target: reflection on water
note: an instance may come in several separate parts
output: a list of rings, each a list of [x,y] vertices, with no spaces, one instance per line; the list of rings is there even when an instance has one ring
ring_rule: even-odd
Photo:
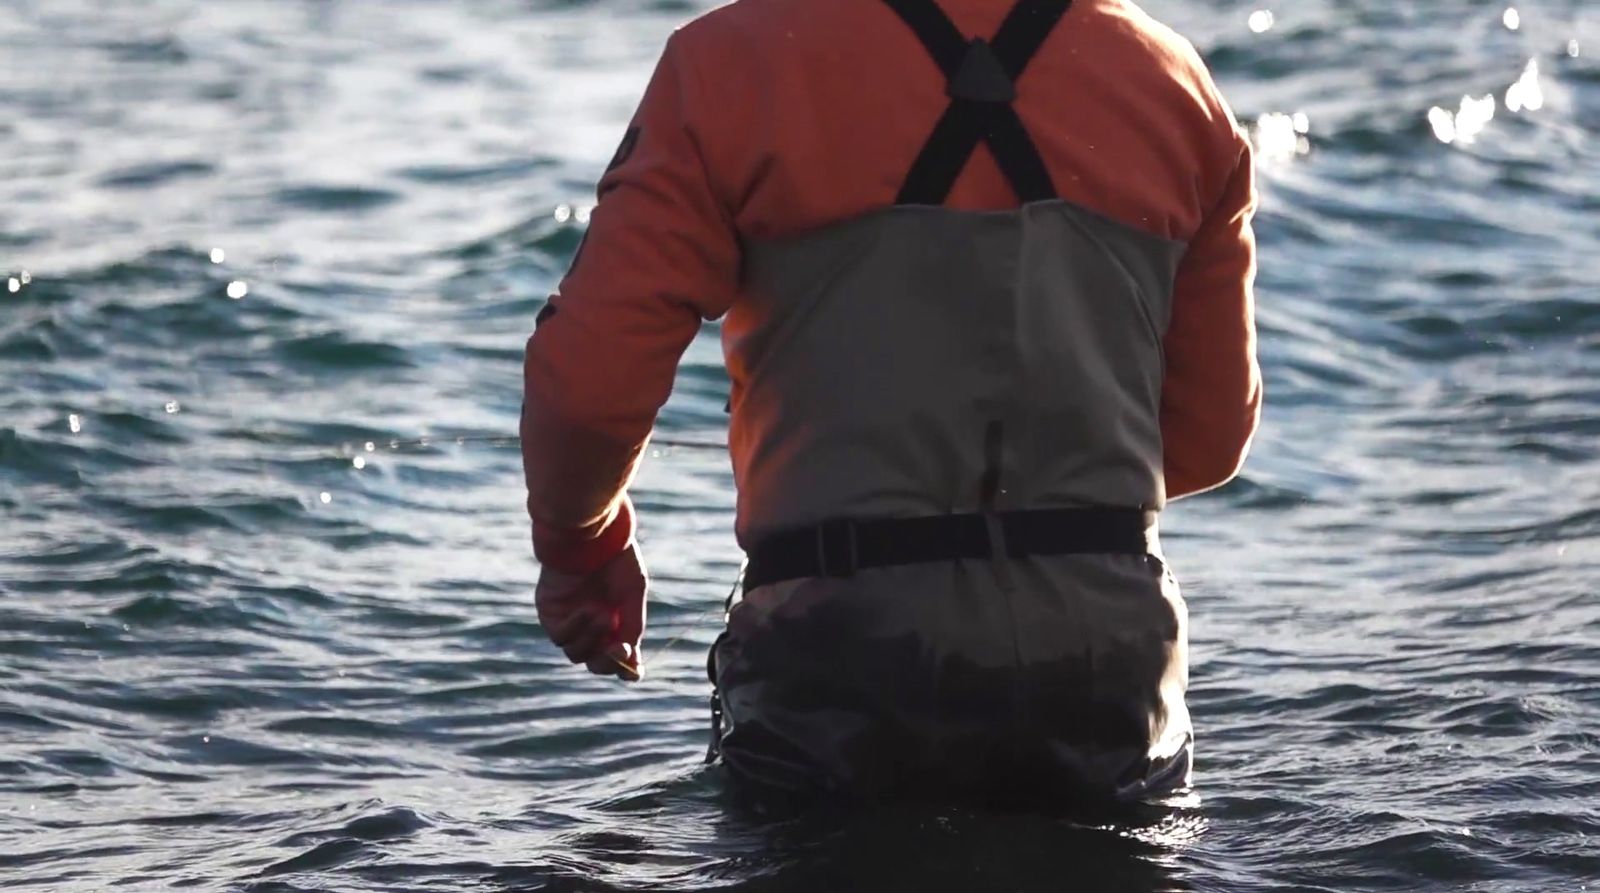
[[[698,795],[631,798],[616,813],[638,817],[639,824],[620,823],[616,832],[575,831],[562,841],[581,862],[574,874],[620,887],[670,887],[703,874],[741,880],[741,889],[768,891],[862,890],[1024,890],[1077,889],[1163,892],[1195,889],[1182,856],[1204,831],[1205,819],[1194,814],[1159,809],[1108,816],[1057,818],[908,806],[851,812],[822,810],[792,814],[763,809],[729,796],[702,790]],[[703,821],[678,824],[675,832],[662,825],[663,812]],[[725,874],[732,865],[716,857],[736,855],[737,871]],[[676,852],[674,859],[662,859],[664,849]]]
[[[1267,163],[1288,161],[1297,156],[1310,154],[1311,146],[1309,138],[1310,124],[1309,118],[1303,111],[1292,114],[1268,113],[1259,117],[1251,131],[1253,145],[1259,159]]]
[[[1496,99],[1492,94],[1481,97],[1463,96],[1458,111],[1453,113],[1437,106],[1429,110],[1428,118],[1436,137],[1442,142],[1448,144],[1458,142],[1470,144],[1493,119],[1496,111]]]
[[[1469,144],[1494,120],[1497,107],[1495,96],[1491,94],[1481,97],[1463,96],[1458,111],[1453,113],[1446,109],[1436,106],[1429,110],[1428,119],[1436,137],[1446,144],[1456,143]],[[1513,113],[1534,112],[1544,108],[1545,96],[1541,85],[1538,59],[1529,60],[1521,76],[1506,90],[1504,100],[1506,109]]]
[[[1505,103],[1508,110],[1514,113],[1524,111],[1537,111],[1544,107],[1544,95],[1540,84],[1538,59],[1530,59],[1520,78],[1505,93]]]

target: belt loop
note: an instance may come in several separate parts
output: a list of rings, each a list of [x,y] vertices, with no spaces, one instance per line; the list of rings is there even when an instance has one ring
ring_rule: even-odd
[[[1002,516],[998,513],[985,511],[982,515],[990,553],[989,560],[998,561],[1010,556]]]
[[[709,699],[710,717],[710,740],[704,762],[707,766],[714,763],[721,757],[721,740],[724,722],[724,713],[720,691],[714,686]]]
[[[1014,589],[1010,563],[1011,558],[1005,533],[1002,514],[991,511],[982,514],[989,546],[991,563],[995,570],[998,581],[1004,590]]]
[[[1160,540],[1158,512],[1147,508],[1142,511],[1143,534],[1145,545],[1146,554],[1154,556],[1165,561]]]
[[[822,522],[817,526],[816,548],[820,576],[836,578],[848,578],[853,576],[858,569],[857,529],[855,520],[848,518]],[[844,536],[846,557],[843,562],[844,567],[835,568],[835,563],[829,560],[828,542],[830,538],[830,531],[839,530]]]

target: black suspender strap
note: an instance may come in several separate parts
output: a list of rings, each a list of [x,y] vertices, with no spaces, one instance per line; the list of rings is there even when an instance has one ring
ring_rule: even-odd
[[[966,38],[933,0],[883,0],[916,35],[945,76],[951,102],[913,164],[897,199],[897,204],[942,205],[979,143],[987,142],[1005,178],[1023,203],[1053,199],[1058,195],[1042,157],[1012,103],[1016,96],[1015,84],[1052,30],[1069,9],[1073,0],[1018,0],[991,41]]]
[[[969,47],[969,41],[936,4],[933,0],[883,0],[917,36],[948,80],[954,80]]]
[[[1002,23],[992,42],[994,51],[1014,80],[1020,78],[1029,63],[1070,7],[1073,0],[1020,0]]]

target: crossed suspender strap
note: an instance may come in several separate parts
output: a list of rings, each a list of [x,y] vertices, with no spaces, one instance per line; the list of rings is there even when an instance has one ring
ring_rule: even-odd
[[[917,36],[946,77],[951,102],[909,172],[897,199],[897,204],[942,205],[980,142],[986,142],[1003,174],[1022,203],[1054,199],[1058,194],[1042,157],[1012,103],[1016,97],[1016,82],[1070,6],[1073,0],[1018,0],[991,41],[966,38],[933,0],[883,0]]]

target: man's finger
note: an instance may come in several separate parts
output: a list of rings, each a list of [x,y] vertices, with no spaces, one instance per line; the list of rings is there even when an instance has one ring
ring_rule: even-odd
[[[610,655],[606,655],[588,660],[585,665],[590,672],[599,676],[608,676],[615,677],[625,682],[636,682],[642,680],[642,670],[638,668],[618,661]]]
[[[596,675],[616,677],[625,681],[634,681],[638,678],[631,669],[617,662],[614,658],[606,653],[588,660],[585,664],[589,672]]]
[[[582,664],[602,656],[602,652],[606,639],[606,632],[602,630],[589,630],[573,638],[566,644],[561,646],[564,653],[571,662],[577,664]]]
[[[609,624],[606,619],[588,611],[580,611],[553,624],[546,632],[552,642],[562,649],[571,662],[582,663],[595,656],[609,638]]]
[[[594,612],[580,609],[564,617],[554,618],[545,625],[545,634],[556,645],[563,648],[583,637],[595,635],[597,631],[604,632],[609,625],[604,618],[596,616]]]
[[[638,659],[638,652],[626,643],[613,643],[604,653],[586,662],[588,669],[595,674],[615,676],[627,682],[639,681],[642,677],[643,671]]]

